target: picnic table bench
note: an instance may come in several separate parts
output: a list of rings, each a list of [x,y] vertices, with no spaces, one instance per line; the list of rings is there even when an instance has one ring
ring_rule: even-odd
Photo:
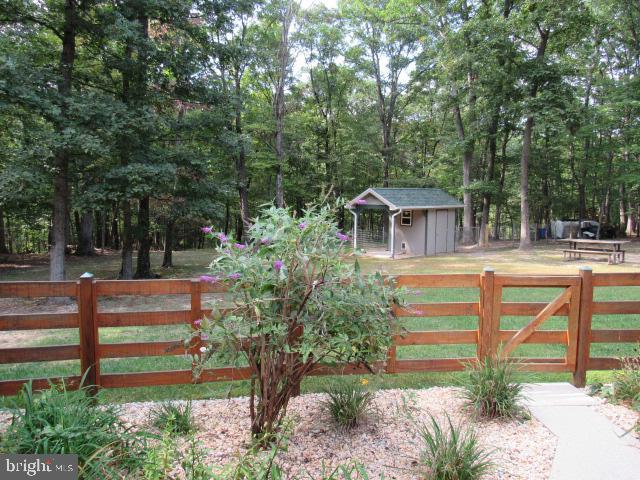
[[[624,263],[625,259],[625,250],[621,250],[621,245],[630,242],[626,240],[606,240],[584,239],[577,239],[572,238],[559,240],[562,242],[569,243],[569,249],[562,249],[564,259],[581,259],[583,255],[606,255],[608,258],[608,263],[613,264]]]

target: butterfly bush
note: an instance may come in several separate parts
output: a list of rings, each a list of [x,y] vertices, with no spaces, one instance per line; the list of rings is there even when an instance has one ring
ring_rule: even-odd
[[[269,208],[257,218],[243,241],[212,232],[208,235],[218,240],[217,254],[204,281],[216,280],[229,286],[227,305],[215,304],[209,317],[203,318],[193,334],[204,347],[203,354],[196,357],[194,372],[196,377],[210,359],[234,365],[248,365],[251,373],[251,396],[250,409],[252,433],[257,437],[276,430],[283,418],[289,399],[299,388],[301,380],[320,364],[360,363],[374,370],[384,365],[388,349],[391,345],[394,326],[391,307],[398,294],[379,274],[361,275],[357,262],[344,260],[350,252],[348,237],[339,230],[333,219],[335,215],[329,206],[309,208],[302,217],[294,218],[288,209]]]

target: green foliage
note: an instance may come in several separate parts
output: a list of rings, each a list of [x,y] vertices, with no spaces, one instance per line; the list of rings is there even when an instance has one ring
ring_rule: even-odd
[[[144,480],[165,480],[172,469],[177,458],[177,445],[174,439],[174,428],[172,420],[170,418],[162,432],[162,436],[159,442],[147,449],[142,473]]]
[[[253,434],[259,434],[277,427],[291,394],[317,363],[359,362],[369,364],[374,361],[383,361],[391,344],[394,325],[390,308],[401,292],[388,286],[380,274],[362,276],[357,267],[342,260],[348,252],[348,239],[335,225],[332,208],[310,208],[295,218],[289,210],[270,208],[254,221],[245,243],[237,243],[220,234],[209,234],[220,241],[218,254],[211,266],[213,276],[206,280],[227,282],[234,306],[225,313],[215,305],[210,318],[203,319],[199,329],[195,333],[196,340],[205,340],[205,353],[197,361],[196,375],[207,360],[213,358],[247,362],[252,372],[252,395],[257,396],[256,409],[251,411]]]
[[[511,359],[499,358],[486,358],[466,367],[463,385],[463,395],[468,405],[478,416],[488,418],[514,418],[527,416],[520,403],[523,397],[522,393],[523,385],[514,378],[516,364]]]
[[[150,413],[152,424],[157,428],[163,430],[171,426],[171,433],[175,435],[187,435],[196,429],[192,415],[192,405],[191,401],[183,402],[185,403],[170,401],[168,402],[163,402],[153,407]]]
[[[15,411],[10,425],[2,440],[1,449],[5,452],[29,454],[60,454],[73,453],[78,455],[80,474],[81,478],[100,480],[106,478],[116,478],[128,471],[136,471],[142,464],[143,453],[146,443],[146,435],[134,431],[123,423],[115,406],[97,406],[95,397],[85,388],[75,391],[68,391],[63,383],[35,394],[29,382],[23,388],[18,399],[23,409]]]
[[[432,480],[478,480],[490,471],[491,465],[488,455],[479,444],[475,432],[453,424],[450,418],[446,415],[446,423],[443,428],[434,417],[430,415],[430,423],[421,425],[419,433],[424,444],[420,462],[426,469],[421,478]]]
[[[324,407],[331,416],[337,425],[346,429],[352,429],[372,411],[375,393],[367,389],[362,385],[364,380],[359,382],[347,381],[339,381],[332,383],[326,392],[328,398],[322,402]]]
[[[636,409],[640,410],[640,355],[626,357],[622,359],[622,366],[621,370],[615,372],[612,393],[615,399],[630,402]],[[638,353],[640,353],[640,346],[637,346]]]

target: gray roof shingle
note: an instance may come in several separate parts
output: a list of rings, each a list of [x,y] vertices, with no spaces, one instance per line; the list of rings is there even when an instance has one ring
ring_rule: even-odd
[[[463,204],[449,194],[438,188],[373,188],[372,190],[397,207],[426,207],[449,206],[463,206]]]

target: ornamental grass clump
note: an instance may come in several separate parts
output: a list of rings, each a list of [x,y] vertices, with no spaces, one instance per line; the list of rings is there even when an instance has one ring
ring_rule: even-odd
[[[501,358],[498,354],[498,358],[486,358],[466,367],[463,383],[463,395],[467,404],[478,416],[491,419],[496,418],[524,418],[528,417],[526,410],[521,406],[523,385],[514,379],[515,368],[516,364],[512,360]]]
[[[191,401],[183,402],[176,402],[170,401],[161,403],[153,407],[150,412],[151,423],[157,428],[164,431],[170,425],[170,433],[174,435],[185,435],[195,431],[195,425],[192,413],[192,405]]]
[[[327,399],[323,401],[324,407],[337,425],[345,429],[351,429],[355,427],[373,410],[375,393],[365,388],[366,383],[366,379],[363,380],[358,382],[350,381],[338,381],[330,385],[326,391]]]
[[[86,479],[124,478],[141,468],[143,461],[146,435],[132,430],[123,423],[115,406],[109,405],[96,406],[96,397],[86,388],[82,388],[77,391],[68,391],[64,384],[52,385],[50,389],[35,394],[30,383],[26,383],[18,398],[21,409],[16,409],[9,427],[3,436],[0,451],[23,454],[78,454],[79,478]]]
[[[421,474],[421,478],[428,480],[478,480],[487,474],[491,468],[491,464],[488,453],[479,445],[475,432],[460,426],[455,426],[447,415],[444,429],[431,414],[429,423],[420,425],[419,433],[424,445],[420,459],[420,463],[425,469]]]
[[[614,373],[613,390],[613,395],[616,400],[630,402],[635,409],[640,410],[640,345],[636,347],[637,355],[625,357],[621,359],[621,369]]]
[[[373,370],[384,362],[394,332],[391,306],[399,293],[379,274],[361,276],[357,262],[345,262],[342,257],[349,252],[348,237],[335,225],[335,212],[328,206],[311,208],[296,219],[288,209],[269,208],[257,218],[242,241],[213,233],[207,234],[218,240],[217,256],[211,265],[212,272],[202,281],[223,282],[228,286],[232,306],[214,304],[211,315],[201,320],[187,342],[188,346],[199,345],[201,354],[194,356],[194,376],[198,376],[207,361],[213,359],[237,365],[248,365],[251,373],[250,386],[251,431],[257,438],[267,431],[275,431],[284,417],[290,397],[298,391],[302,380],[320,363],[334,364],[348,362],[367,365]]]

